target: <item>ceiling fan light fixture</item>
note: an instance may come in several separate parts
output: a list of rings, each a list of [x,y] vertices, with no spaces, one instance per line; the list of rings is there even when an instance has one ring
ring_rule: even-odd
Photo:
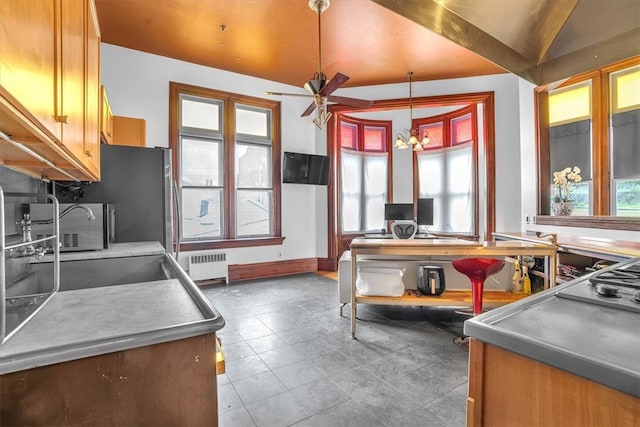
[[[326,104],[326,98],[319,95],[315,97],[315,101],[317,108],[317,113],[316,117],[312,120],[315,125],[320,129],[326,124],[331,117],[332,113],[327,111]]]
[[[321,72],[319,73],[315,73],[312,79],[305,83],[304,87],[306,90],[314,95],[316,95],[323,89],[326,84],[326,78],[325,73]]]
[[[372,103],[371,101],[348,97],[331,95],[333,92],[341,87],[350,77],[338,72],[328,81],[325,74],[322,70],[322,50],[321,15],[330,5],[330,0],[309,0],[308,5],[317,14],[318,22],[318,70],[309,81],[304,84],[304,89],[309,93],[304,95],[300,94],[291,94],[275,92],[264,92],[273,95],[308,96],[313,97],[313,101],[301,115],[301,117],[305,117],[309,115],[317,108],[317,116],[312,122],[320,128],[330,119],[332,115],[327,108],[327,102],[339,103],[351,106],[360,109],[369,107]]]

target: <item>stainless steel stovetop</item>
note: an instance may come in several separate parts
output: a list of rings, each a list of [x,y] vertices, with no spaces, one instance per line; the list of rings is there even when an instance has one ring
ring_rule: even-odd
[[[640,313],[640,257],[604,269],[590,275],[588,279],[578,280],[574,283],[563,288],[556,293],[556,297],[571,299],[583,302],[605,306],[612,308]]]

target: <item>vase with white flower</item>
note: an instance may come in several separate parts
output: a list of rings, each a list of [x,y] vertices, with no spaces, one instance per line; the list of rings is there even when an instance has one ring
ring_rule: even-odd
[[[554,172],[553,179],[555,190],[554,202],[552,204],[552,208],[554,215],[571,215],[573,208],[573,201],[570,196],[573,186],[574,185],[582,181],[580,173],[581,171],[579,167],[575,166],[573,168],[567,167],[560,171]]]

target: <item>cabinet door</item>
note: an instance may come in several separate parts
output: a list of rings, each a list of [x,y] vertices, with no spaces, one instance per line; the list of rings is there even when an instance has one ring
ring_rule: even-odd
[[[100,157],[100,131],[99,127],[100,117],[100,36],[96,12],[93,1],[87,1],[86,6],[87,50],[86,48],[86,106],[85,125],[84,148],[85,162],[90,171],[99,177]]]
[[[107,98],[106,89],[102,85],[101,92],[101,108],[100,129],[101,135],[105,143],[109,144],[113,144],[113,114]]]
[[[56,84],[56,49],[58,41],[55,29],[57,0],[1,0],[0,6],[0,88],[11,96],[58,140],[61,136],[61,126],[56,120]]]
[[[84,122],[85,106],[84,102],[85,88],[85,79],[84,62],[85,58],[84,27],[84,0],[66,0],[61,2],[61,54],[60,58],[61,78],[61,97],[62,105],[61,114],[63,121],[62,143],[79,161],[84,160]]]
[[[129,117],[113,116],[113,123],[114,133],[113,140],[113,144],[118,145],[145,147],[146,145],[146,122],[144,119],[130,118]]]

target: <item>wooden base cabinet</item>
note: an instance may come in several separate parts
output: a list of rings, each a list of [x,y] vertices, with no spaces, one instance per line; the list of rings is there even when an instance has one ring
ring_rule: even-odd
[[[469,365],[469,392],[467,402],[467,426],[503,426],[516,427],[549,426],[575,427],[600,426],[640,426],[640,399],[567,372],[471,338]]]
[[[0,425],[42,425],[131,426],[138,425],[161,426],[217,426],[216,333],[204,335],[75,360],[7,374],[0,376],[0,395],[2,399],[0,410]]]

